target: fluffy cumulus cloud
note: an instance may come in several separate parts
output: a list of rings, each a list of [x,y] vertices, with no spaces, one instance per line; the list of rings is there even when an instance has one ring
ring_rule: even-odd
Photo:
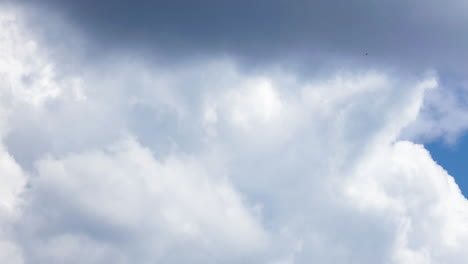
[[[90,59],[81,48],[67,51],[50,41],[59,31],[64,42],[86,43],[88,37],[64,18],[54,17],[64,26],[59,29],[50,22],[40,26],[32,24],[41,8],[2,4],[0,16],[0,199],[0,263],[269,263],[381,263],[396,264],[465,263],[468,258],[468,203],[452,177],[434,161],[423,146],[403,139],[455,135],[465,128],[447,130],[448,124],[435,131],[436,123],[427,110],[433,104],[442,114],[441,120],[451,123],[449,116],[462,108],[453,103],[445,108],[432,99],[443,87],[436,71],[407,74],[384,67],[347,67],[306,75],[276,64],[247,70],[241,59],[217,53],[172,63],[119,50]],[[170,24],[177,36],[163,34],[152,39],[178,39],[179,26]],[[93,16],[88,20],[99,27],[103,22]],[[89,1],[77,2],[85,11]],[[195,45],[205,46],[199,38]]]

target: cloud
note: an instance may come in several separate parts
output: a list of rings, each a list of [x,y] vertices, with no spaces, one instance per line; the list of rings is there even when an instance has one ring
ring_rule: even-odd
[[[298,63],[305,66],[298,69],[309,74],[327,67],[354,66],[390,68],[404,72],[425,70],[429,67],[441,70],[461,71],[466,61],[464,49],[468,40],[463,32],[466,21],[466,2],[461,0],[440,1],[393,1],[389,3],[378,3],[374,1],[338,1],[303,0],[292,3],[278,0],[272,1],[218,1],[206,0],[195,3],[187,1],[140,1],[136,3],[124,0],[112,1],[92,1],[22,0],[38,13],[64,17],[89,39],[92,56],[100,56],[101,51],[133,49],[138,49],[146,56],[166,57],[166,63],[173,61],[227,54],[244,62],[244,66],[277,63],[294,65]],[[34,21],[45,21],[40,14]]]
[[[433,141],[439,138],[443,139],[447,144],[455,144],[459,137],[465,132],[468,127],[468,112],[466,106],[466,93],[465,89],[451,89],[447,87],[450,84],[446,84],[425,94],[424,106],[422,108],[418,120],[405,129],[402,133],[402,137],[422,142],[428,142]],[[456,87],[458,85],[451,83]]]
[[[9,85],[8,78],[11,73],[15,74],[18,69],[14,63],[15,62],[10,53],[14,47],[4,44],[11,44],[10,39],[16,32],[7,24],[13,19],[8,12],[0,12],[0,24],[2,29],[7,29],[0,42],[1,43],[0,56],[3,60],[0,64],[0,68],[2,84],[0,96],[0,179],[2,183],[0,187],[0,261],[6,263],[12,263],[17,264],[22,263],[23,259],[21,248],[14,242],[14,233],[12,229],[14,223],[21,216],[18,208],[22,202],[20,195],[24,190],[27,180],[26,174],[20,166],[16,162],[5,147],[2,140],[9,128],[6,118],[9,113],[9,108],[5,106],[5,102],[8,102]]]
[[[27,231],[27,244],[31,244],[30,262],[53,263],[59,261],[74,263],[80,245],[88,240],[99,249],[111,248],[111,252],[98,250],[97,255],[91,254],[88,259],[80,258],[79,262],[93,263],[100,259],[98,263],[114,259],[113,252],[118,252],[129,261],[145,262],[150,259],[160,262],[176,262],[200,259],[237,258],[265,248],[268,242],[268,237],[238,193],[233,189],[222,172],[189,157],[168,157],[162,161],[155,160],[149,151],[130,139],[119,143],[106,150],[71,155],[61,160],[50,158],[40,161],[37,165],[37,177],[31,180],[32,191],[28,195],[29,206],[25,210],[25,225],[32,229]],[[39,237],[29,236],[37,232],[47,232]],[[64,249],[65,253],[55,246],[73,247]],[[44,249],[35,249],[36,245],[45,245]],[[67,243],[57,244],[62,238]],[[215,159],[204,162],[214,163]],[[181,255],[175,252],[186,252]]]
[[[452,177],[432,160],[428,152],[420,145],[402,141],[370,153],[364,160],[364,163],[356,167],[346,192],[349,197],[363,210],[373,211],[377,216],[385,212],[386,222],[392,223],[399,231],[395,238],[392,258],[393,263],[443,263],[449,261],[460,262],[467,257],[460,246],[466,242],[468,229],[464,223],[468,216],[467,201],[462,195]],[[436,225],[438,229],[431,229]],[[442,247],[446,250],[439,251]]]
[[[243,71],[261,71],[267,68],[283,68],[306,80],[313,76],[334,75],[336,70],[352,69],[390,71],[405,78],[423,74],[429,70],[435,70],[443,75],[444,84],[436,97],[442,96],[457,97],[466,87],[466,61],[464,48],[468,43],[464,29],[468,17],[466,4],[463,0],[437,1],[393,1],[389,3],[377,3],[373,1],[338,1],[303,0],[292,3],[281,1],[215,1],[205,0],[195,4],[185,1],[141,1],[137,4],[125,0],[111,1],[90,1],[22,0],[22,8],[27,14],[28,27],[33,28],[38,40],[54,47],[55,51],[54,60],[61,60],[62,68],[68,68],[72,72],[80,71],[84,66],[79,64],[92,64],[121,53],[129,53],[144,60],[166,65],[195,64],[213,57],[228,57]],[[419,122],[405,133],[405,138],[424,143],[442,138],[448,142],[455,142],[459,135],[467,129],[466,121],[455,122],[465,111],[459,107],[435,105],[431,96],[426,96],[427,101]],[[69,61],[79,61],[78,65]],[[434,131],[430,136],[428,130]],[[71,30],[75,34],[67,34]]]
[[[4,9],[0,24],[7,37],[1,39],[1,56],[8,62],[1,65],[0,120],[2,141],[0,175],[6,184],[0,188],[0,199],[9,206],[0,210],[0,259],[10,263],[181,263],[186,262],[201,263],[462,263],[467,257],[463,247],[468,241],[468,205],[452,177],[433,161],[423,146],[401,139],[402,130],[418,122],[425,104],[424,97],[441,84],[435,72],[408,76],[398,71],[341,67],[328,74],[307,76],[283,68],[268,67],[253,71],[244,71],[235,58],[214,54],[197,61],[172,64],[150,62],[130,53],[113,54],[112,58],[95,58],[91,64],[82,64],[71,53],[57,60],[54,45],[34,40],[37,36],[29,32],[21,10]]]
[[[18,220],[20,212],[18,208],[22,202],[19,196],[23,191],[27,180],[23,171],[4,148],[4,147],[0,145],[0,179],[2,183],[0,190],[0,261],[7,263],[12,263],[16,264],[22,263],[23,256],[22,255],[21,249],[14,241],[14,236],[12,228],[14,223]]]

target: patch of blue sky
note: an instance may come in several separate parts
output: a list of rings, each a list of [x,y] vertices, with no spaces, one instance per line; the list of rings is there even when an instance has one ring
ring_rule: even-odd
[[[447,170],[450,175],[454,177],[456,182],[460,188],[465,197],[468,197],[468,134],[466,134],[459,138],[455,144],[448,144],[443,141],[438,141],[427,144],[424,145],[430,152],[434,160],[446,170]]]

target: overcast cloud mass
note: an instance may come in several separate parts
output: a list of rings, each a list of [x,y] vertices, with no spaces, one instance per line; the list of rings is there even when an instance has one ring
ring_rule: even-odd
[[[163,263],[237,263],[294,264],[318,263],[457,264],[468,263],[468,203],[452,176],[434,161],[422,143],[438,140],[453,144],[468,128],[467,90],[468,80],[468,2],[460,0],[436,1],[316,1],[238,1],[20,0],[0,2],[0,224],[0,263],[24,264],[87,263]]]

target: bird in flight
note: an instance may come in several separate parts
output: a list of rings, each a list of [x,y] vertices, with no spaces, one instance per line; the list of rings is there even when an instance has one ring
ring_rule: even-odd
[[[368,53],[368,52],[366,52],[365,54],[367,57]]]

